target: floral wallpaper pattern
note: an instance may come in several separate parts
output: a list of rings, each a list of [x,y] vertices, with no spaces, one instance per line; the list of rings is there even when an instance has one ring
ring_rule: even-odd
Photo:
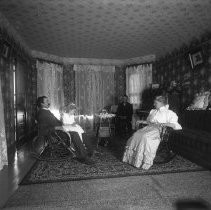
[[[4,106],[5,130],[8,148],[15,144],[15,120],[14,116],[15,112],[14,107],[14,96],[13,89],[14,91],[13,79],[14,81],[13,74],[13,67],[16,66],[17,68],[17,64],[21,62],[23,64],[21,68],[23,68],[26,80],[25,79],[26,87],[26,99],[25,101],[27,117],[26,121],[27,129],[27,134],[30,133],[34,125],[35,120],[36,100],[37,95],[36,94],[36,76],[37,78],[36,70],[33,66],[33,61],[24,46],[19,43],[12,35],[10,35],[6,29],[0,27],[0,47],[5,42],[9,45],[9,49],[7,57],[3,56],[3,54],[0,54],[0,72],[2,84],[1,83],[2,91],[2,95]]]
[[[179,50],[175,50],[170,54],[168,54],[164,57],[155,62],[153,66],[153,83],[157,83],[161,85],[164,89],[168,89],[172,81],[175,81],[177,90],[180,92],[181,99],[180,103],[182,109],[186,108],[192,101],[195,93],[197,93],[202,86],[207,90],[210,90],[211,86],[211,42],[208,38],[206,39],[196,40],[196,39],[191,42],[189,46],[187,45],[182,46]],[[197,52],[198,51],[202,52],[203,60],[203,64],[193,67],[192,69],[189,55],[193,52]]]
[[[27,87],[26,96],[27,100],[26,105],[27,117],[28,115],[27,120],[28,130],[30,131],[34,129],[35,124],[36,112],[37,108],[36,104],[37,96],[37,70],[35,66],[36,65],[30,65],[29,68],[31,70],[27,71]]]

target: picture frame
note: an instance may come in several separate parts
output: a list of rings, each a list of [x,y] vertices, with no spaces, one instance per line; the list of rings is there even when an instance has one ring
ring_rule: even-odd
[[[191,53],[189,53],[189,57],[192,70],[193,69],[197,66],[198,66],[204,63],[203,54],[202,50],[199,50],[195,51]]]
[[[0,49],[0,53],[4,58],[8,58],[10,53],[10,46],[7,42],[3,42],[1,45]]]
[[[155,83],[151,85],[152,89],[158,89],[160,85],[157,83]]]

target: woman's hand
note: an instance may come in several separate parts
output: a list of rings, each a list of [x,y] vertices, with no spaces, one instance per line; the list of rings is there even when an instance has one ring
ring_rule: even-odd
[[[163,127],[165,126],[170,127],[174,129],[175,128],[175,124],[171,123],[160,123],[160,126]]]

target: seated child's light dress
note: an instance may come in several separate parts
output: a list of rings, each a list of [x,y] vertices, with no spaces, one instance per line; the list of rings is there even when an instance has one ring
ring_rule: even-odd
[[[84,130],[83,130],[80,125],[76,124],[74,117],[74,115],[72,114],[67,113],[63,113],[62,118],[63,124],[62,128],[63,126],[63,128],[66,132],[71,131],[79,132],[78,133],[81,139],[81,141],[83,141],[82,134],[83,132],[84,134]]]

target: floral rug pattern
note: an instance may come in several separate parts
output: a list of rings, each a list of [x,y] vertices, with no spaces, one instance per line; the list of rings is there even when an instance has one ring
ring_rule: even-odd
[[[155,164],[147,171],[140,169],[134,167],[125,163],[121,162],[121,158],[120,155],[109,149],[100,147],[99,152],[94,155],[92,159],[95,161],[95,165],[86,165],[72,158],[65,159],[56,161],[37,161],[30,171],[25,177],[21,183],[22,184],[27,184],[46,183],[53,182],[72,181],[89,179],[106,178],[110,178],[127,176],[150,175],[181,172],[206,170],[205,169],[185,159],[180,156],[177,156],[169,162],[164,164]]]

